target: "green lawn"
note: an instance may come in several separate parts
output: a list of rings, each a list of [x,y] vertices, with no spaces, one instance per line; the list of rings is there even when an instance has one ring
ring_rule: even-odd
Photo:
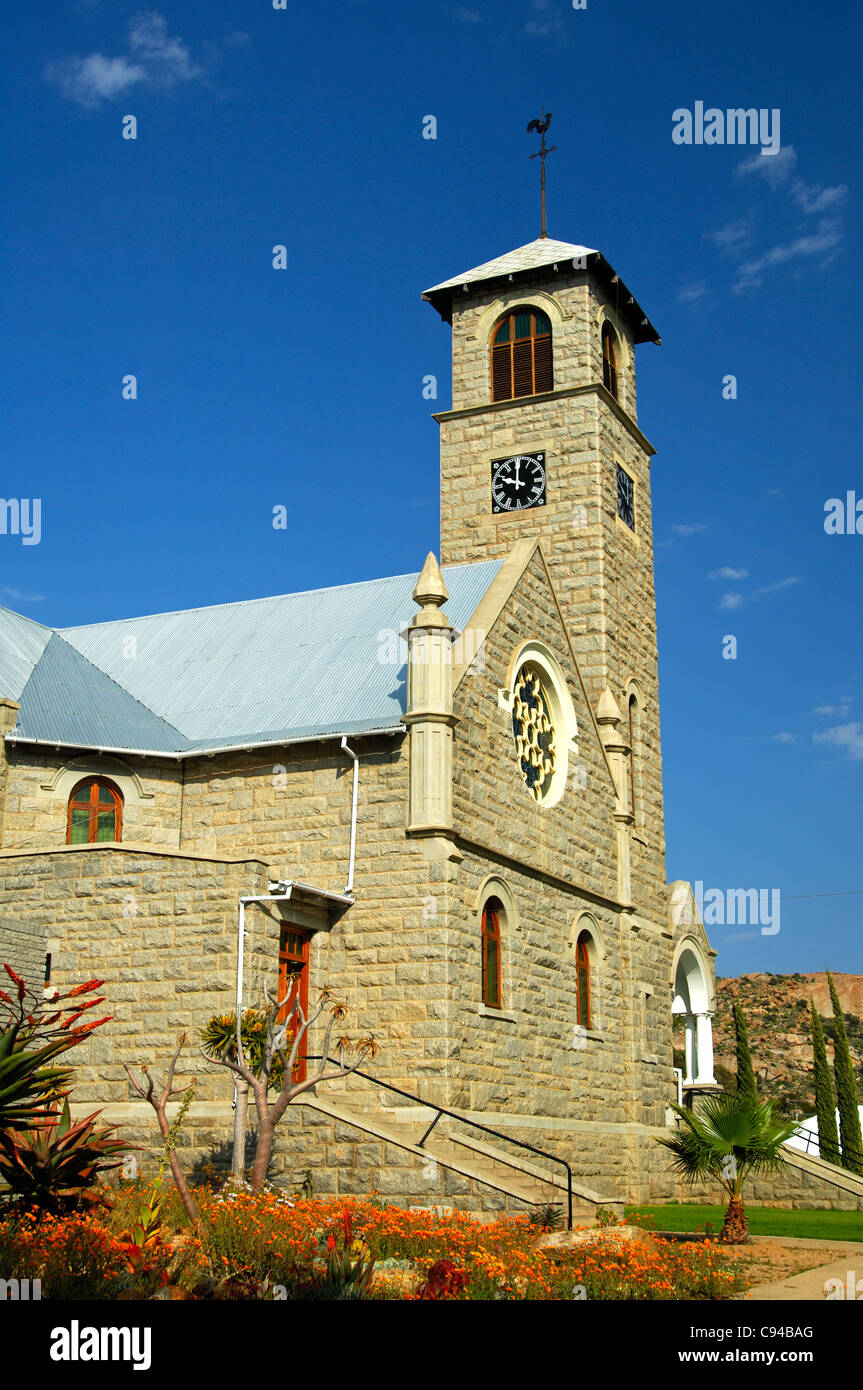
[[[751,1235],[779,1235],[831,1240],[863,1241],[863,1211],[849,1211],[802,1209],[783,1209],[753,1206],[746,1206]],[[652,1216],[652,1228],[658,1230],[703,1231],[708,1221],[714,1234],[718,1234],[721,1229],[725,1208],[721,1206],[671,1204],[665,1205],[626,1207],[626,1215]]]

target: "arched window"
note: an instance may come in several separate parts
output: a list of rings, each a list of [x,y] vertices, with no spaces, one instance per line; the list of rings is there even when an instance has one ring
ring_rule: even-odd
[[[68,806],[67,844],[77,844],[120,841],[122,828],[122,798],[118,790],[110,783],[101,779],[91,778],[78,783],[71,793]]]
[[[521,307],[508,313],[498,322],[492,337],[492,398],[495,402],[547,392],[553,390],[552,339],[551,321],[545,313],[529,307]]]
[[[610,393],[617,399],[618,395],[618,378],[615,335],[611,326],[607,321],[602,326],[603,383]]]
[[[640,775],[640,767],[638,766],[640,713],[637,696],[633,693],[629,695],[628,706],[628,714],[630,757],[630,798],[633,827],[638,825],[638,779]]]
[[[589,949],[590,937],[588,932],[584,931],[578,937],[576,948],[576,957],[577,995],[576,1002],[577,1024],[587,1029],[591,1028],[591,994]]]
[[[501,946],[500,915],[502,911],[502,903],[494,897],[488,899],[484,905],[482,915],[482,1003],[488,1007],[495,1008],[502,1008],[501,979]]]

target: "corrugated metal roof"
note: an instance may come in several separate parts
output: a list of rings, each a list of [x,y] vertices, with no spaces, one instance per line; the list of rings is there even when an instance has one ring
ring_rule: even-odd
[[[411,596],[417,573],[300,593],[66,629],[50,642],[23,692],[18,727],[22,736],[87,746],[184,752],[190,749],[398,728],[405,710],[406,674],[398,635],[418,610]],[[500,560],[445,568],[444,573],[450,596],[444,608],[454,626],[463,629],[500,567]]]
[[[180,751],[189,745],[183,736],[130,695],[55,632],[50,638],[21,695],[16,731],[20,736],[89,746],[116,747],[166,752]]]
[[[0,608],[0,697],[17,700],[50,639],[53,630],[5,608]]]

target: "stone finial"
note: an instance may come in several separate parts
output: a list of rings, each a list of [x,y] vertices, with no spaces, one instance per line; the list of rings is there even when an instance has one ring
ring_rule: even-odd
[[[414,617],[410,627],[450,627],[449,619],[439,610],[449,597],[449,593],[436,558],[433,553],[429,552],[412,594],[414,601],[421,606],[420,611]]]
[[[622,716],[620,709],[609,687],[605,687],[599,699],[596,710],[597,724],[615,726],[621,722]]]

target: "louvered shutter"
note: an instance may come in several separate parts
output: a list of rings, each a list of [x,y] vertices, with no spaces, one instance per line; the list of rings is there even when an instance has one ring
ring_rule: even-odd
[[[532,342],[529,338],[514,343],[513,354],[513,397],[519,397],[533,394],[533,361]]]
[[[536,339],[534,344],[535,360],[535,392],[539,393],[553,390],[552,340],[549,336]]]
[[[511,351],[509,343],[494,346],[492,357],[492,397],[493,401],[512,399]]]

